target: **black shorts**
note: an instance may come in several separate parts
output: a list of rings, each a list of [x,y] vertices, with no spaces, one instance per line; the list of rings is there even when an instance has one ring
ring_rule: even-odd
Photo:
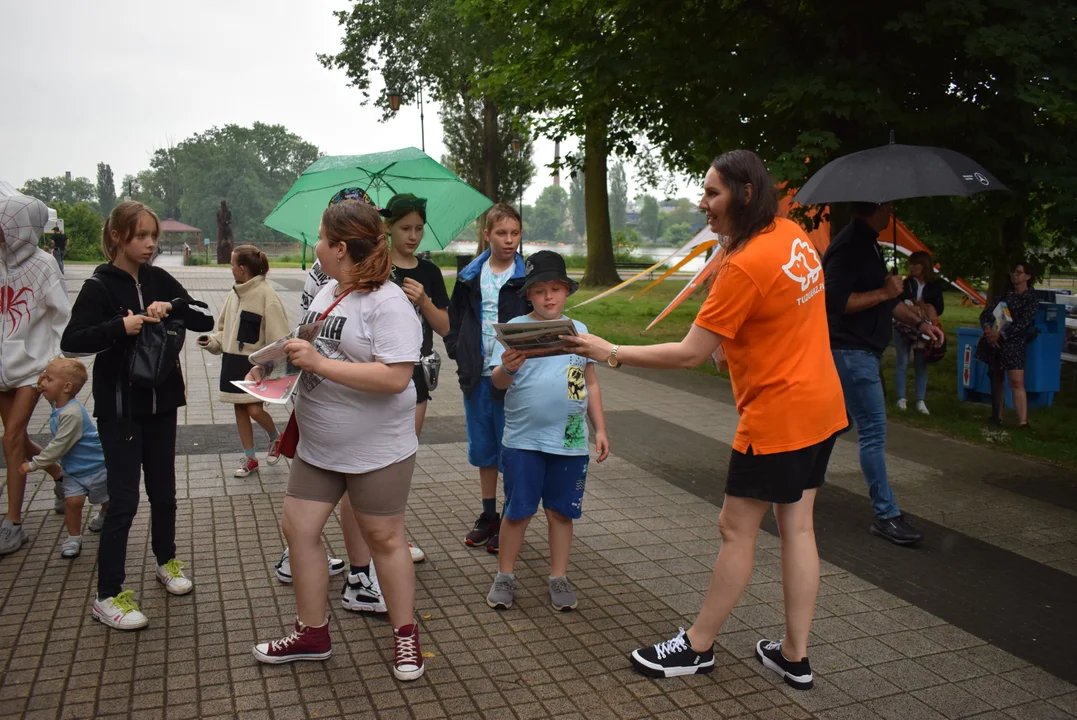
[[[737,497],[745,497],[773,503],[788,504],[801,500],[803,491],[820,487],[824,482],[829,460],[837,438],[837,433],[817,444],[793,451],[762,455],[755,455],[750,446],[745,454],[734,449],[731,455],[726,487],[726,494]]]
[[[416,391],[416,404],[421,404],[427,402],[432,398],[428,388],[423,370],[421,364],[416,364],[413,373],[413,381]]]

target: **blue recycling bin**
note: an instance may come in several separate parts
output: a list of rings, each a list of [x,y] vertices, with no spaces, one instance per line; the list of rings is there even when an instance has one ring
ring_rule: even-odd
[[[1061,355],[1065,340],[1065,306],[1057,304],[1039,303],[1037,308],[1034,326],[1039,334],[1027,344],[1025,370],[1025,384],[1029,407],[1043,407],[1052,405],[1054,396],[1061,386]],[[991,403],[991,391],[987,365],[975,359],[975,348],[983,332],[978,328],[958,328],[957,382],[959,400],[984,403]],[[1006,406],[1013,409],[1012,397],[1007,376],[1005,383]]]

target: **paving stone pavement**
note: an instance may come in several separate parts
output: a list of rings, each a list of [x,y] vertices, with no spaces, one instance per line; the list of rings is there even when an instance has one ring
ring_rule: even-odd
[[[865,533],[871,514],[852,441],[839,442],[823,497],[836,498],[817,522],[825,562],[811,649],[816,689],[793,692],[752,658],[754,640],[783,633],[778,537],[761,532],[752,582],[717,642],[714,674],[658,681],[636,675],[626,658],[633,648],[667,638],[695,617],[720,543],[716,527],[725,460],[736,417],[725,384],[712,378],[602,371],[600,377],[615,431],[611,460],[592,467],[569,574],[581,597],[578,611],[559,615],[547,605],[545,520],[537,515],[520,559],[518,601],[510,612],[491,611],[483,601],[496,565],[493,557],[460,541],[479,509],[478,489],[462,440],[462,405],[450,362],[431,408],[409,503],[408,534],[429,556],[417,569],[417,605],[428,672],[416,683],[397,683],[390,674],[391,632],[386,620],[344,612],[335,583],[330,590],[335,655],[329,662],[263,667],[249,655],[252,643],[280,636],[295,616],[292,591],[276,582],[272,567],[283,543],[278,517],[288,470],[286,462],[240,481],[230,475],[240,456],[230,407],[215,402],[219,362],[189,342],[184,358],[190,404],[180,416],[178,545],[197,587],[190,597],[170,597],[154,581],[147,512],[139,513],[131,534],[127,579],[152,625],[133,635],[111,631],[90,619],[97,539],[88,533],[82,557],[70,562],[59,558],[63,519],[51,513],[51,480],[31,477],[25,521],[32,542],[0,563],[0,715],[5,717],[516,718],[1054,718],[1077,717],[1077,690],[1070,672],[1037,656],[1035,644],[1049,637],[1008,638],[1005,625],[980,609],[996,605],[1023,631],[1023,618],[1040,613],[1023,594],[998,593],[966,608],[987,632],[969,633],[973,624],[917,588],[947,589],[947,568],[1005,559],[1010,584],[1072,581],[1077,573],[1077,511],[1045,501],[1035,489],[1014,492],[984,479],[992,466],[1027,484],[1060,480],[1053,469],[894,427],[888,461],[899,502],[947,540],[918,551],[889,547]],[[169,269],[216,312],[232,283],[226,270]],[[299,271],[275,270],[269,275],[294,315],[303,276]],[[324,536],[330,552],[344,554],[338,521],[331,518]],[[90,268],[69,265],[68,285],[73,297]],[[41,403],[31,428],[47,433],[47,408]],[[1053,630],[1065,642],[1074,636],[1070,622]],[[673,441],[677,428],[698,453]],[[965,580],[955,571],[949,586],[955,594]],[[953,538],[974,540],[977,556]],[[924,443],[942,450],[923,457]]]

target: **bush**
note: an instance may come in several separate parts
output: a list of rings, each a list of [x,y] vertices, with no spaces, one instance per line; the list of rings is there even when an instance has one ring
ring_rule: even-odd
[[[205,266],[211,264],[204,255],[199,253],[192,253],[186,260],[185,265],[190,266]]]
[[[75,261],[94,261],[105,262],[100,250],[100,242],[104,220],[86,201],[73,204],[55,202],[51,206],[56,210],[58,218],[64,219],[64,231],[68,238],[68,246],[65,259]],[[52,227],[46,227],[46,232],[51,231]]]

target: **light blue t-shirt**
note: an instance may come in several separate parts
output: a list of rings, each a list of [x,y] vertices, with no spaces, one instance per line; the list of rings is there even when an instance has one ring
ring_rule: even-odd
[[[483,365],[482,376],[491,376],[494,367],[501,363],[499,359],[495,362],[493,356],[495,346],[499,346],[493,325],[498,322],[499,298],[501,289],[513,276],[515,269],[515,261],[503,273],[493,273],[488,259],[481,268],[480,278],[482,319],[481,326],[482,337]]]
[[[585,382],[585,367],[593,361],[577,355],[561,355],[552,357],[530,358],[524,361],[507,392],[505,400],[505,422],[503,445],[509,448],[544,452],[557,455],[576,456],[588,456],[587,393]],[[492,359],[494,367],[500,365],[504,346],[497,342]],[[587,333],[587,329],[582,323],[572,320],[579,334]],[[515,323],[534,321],[529,316],[522,316],[509,321]]]

